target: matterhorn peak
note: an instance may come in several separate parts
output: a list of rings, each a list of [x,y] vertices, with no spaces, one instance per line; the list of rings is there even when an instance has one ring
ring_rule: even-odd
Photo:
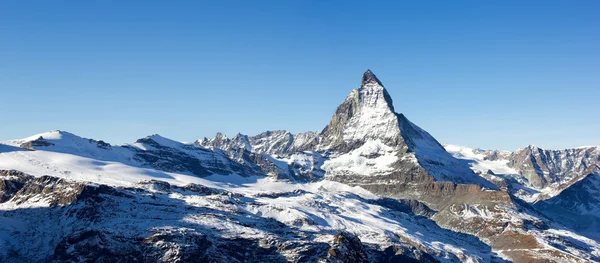
[[[364,103],[371,104],[367,107],[381,107],[388,108],[392,112],[394,112],[393,102],[390,95],[384,87],[382,83],[371,70],[367,69],[367,71],[363,74],[360,88],[356,90],[359,97],[359,101]]]
[[[395,166],[399,169],[411,169],[414,165],[419,166],[438,181],[451,181],[461,183],[475,183],[495,190],[495,186],[472,172],[469,167],[461,163],[449,154],[439,142],[427,132],[408,120],[404,115],[395,112],[391,97],[372,71],[368,69],[362,76],[361,87],[352,91],[337,109],[330,122],[321,133],[320,149],[339,154],[346,154],[367,149],[372,145],[382,145],[395,152],[400,157]]]
[[[337,109],[329,124],[321,133],[324,139],[322,143],[322,148],[346,151],[351,150],[363,144],[366,140],[371,139],[375,140],[379,139],[392,144],[397,143],[400,139],[400,134],[398,122],[391,98],[381,83],[371,70],[367,70],[362,77],[362,82],[360,88],[352,90],[341,105]]]
[[[362,78],[362,86],[364,86],[368,84],[376,84],[383,87],[383,85],[376,76],[370,69],[367,69]]]

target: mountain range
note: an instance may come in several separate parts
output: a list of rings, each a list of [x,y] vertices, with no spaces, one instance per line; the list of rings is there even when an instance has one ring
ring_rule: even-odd
[[[0,261],[5,262],[600,262],[600,146],[551,151],[530,145],[514,152],[477,149],[441,143],[394,108],[393,101],[383,84],[369,69],[362,76],[360,87],[351,91],[335,111],[329,123],[322,131],[293,134],[283,130],[269,131],[253,136],[238,134],[231,138],[219,133],[213,138],[203,138],[190,143],[182,143],[154,134],[125,145],[112,145],[104,141],[85,138],[63,131],[53,131],[15,140],[0,141]]]

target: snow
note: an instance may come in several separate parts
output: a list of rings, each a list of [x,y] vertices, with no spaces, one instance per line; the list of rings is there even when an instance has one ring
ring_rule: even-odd
[[[0,153],[0,169],[13,169],[34,175],[40,176],[45,175],[52,175],[63,178],[77,181],[92,182],[116,186],[125,186],[143,180],[158,179],[177,184],[183,184],[196,181],[196,177],[187,175],[163,172],[148,168],[142,168],[114,161],[103,161],[65,153],[36,150],[37,151],[18,151],[7,153]]]
[[[194,231],[200,228],[205,234],[213,232],[224,238],[268,239],[273,230],[262,226],[269,223],[264,218],[277,220],[298,233],[315,241],[330,242],[333,236],[342,229],[357,234],[363,242],[384,246],[400,243],[402,239],[409,239],[414,243],[430,249],[430,253],[439,254],[442,259],[452,254],[458,254],[476,262],[485,262],[489,257],[481,247],[462,242],[461,238],[446,235],[445,231],[433,225],[422,225],[422,222],[380,206],[366,203],[362,197],[376,197],[364,190],[331,182],[324,182],[302,185],[279,182],[263,182],[227,189],[242,196],[196,194],[192,192],[178,191],[156,192],[152,195],[136,195],[135,199],[127,198],[115,200],[117,205],[108,214],[102,215],[102,219],[89,228],[109,229],[130,235],[179,231]],[[63,226],[51,226],[42,222],[36,217],[25,217],[19,222],[0,216],[0,237],[4,237],[2,247],[27,242],[30,235],[15,235],[32,231],[38,233],[38,238],[33,241],[40,245],[55,242],[51,235],[74,223],[55,219],[51,221],[67,224]],[[263,190],[274,190],[288,194],[276,198],[259,196]],[[11,210],[17,208],[10,203],[0,204],[0,210]],[[299,187],[305,189],[305,193],[291,192]],[[26,225],[26,230],[20,231],[19,224]],[[37,251],[41,256],[52,251]],[[220,217],[218,213],[226,213],[228,217]],[[184,202],[187,206],[181,206],[180,201]],[[161,208],[158,211],[151,204]]]
[[[485,156],[484,154],[480,153],[475,149],[467,147],[455,145],[445,145],[445,149],[450,153],[456,158],[472,161],[476,162],[470,162],[472,169],[480,172],[485,173],[489,170],[496,174],[510,175],[514,175],[519,176],[519,172],[508,166],[508,160],[498,160],[494,161],[488,160],[484,160]]]
[[[364,243],[389,244],[393,241],[398,242],[400,235],[441,253],[450,248],[456,253],[464,254],[476,261],[480,261],[488,257],[476,247],[464,247],[460,240],[445,236],[439,236],[416,221],[394,213],[382,207],[366,203],[365,200],[376,199],[377,196],[363,189],[325,180],[313,183],[299,184],[273,180],[265,177],[244,177],[236,175],[214,175],[203,178],[177,173],[170,173],[113,162],[96,160],[64,153],[38,150],[0,153],[0,169],[16,169],[39,176],[47,174],[71,180],[104,184],[115,186],[139,186],[139,181],[155,179],[178,185],[194,183],[238,193],[248,197],[256,196],[254,202],[245,203],[240,206],[228,201],[229,197],[223,196],[204,196],[176,193],[169,193],[168,198],[184,200],[189,206],[248,213],[261,217],[271,218],[302,231],[321,234],[315,239],[326,240],[342,229],[358,234]],[[249,227],[203,214],[190,213],[185,215],[172,214],[166,218],[181,218],[179,223],[173,222],[168,224],[175,226],[183,224],[187,227],[196,225],[222,232],[221,236],[254,238],[268,235],[265,230]],[[388,153],[389,149],[380,143],[374,141],[357,150],[356,154]],[[15,225],[7,219],[0,217],[0,221],[5,222],[0,230],[0,236],[5,243],[15,242],[9,234],[15,232]],[[18,207],[11,203],[0,204],[0,211],[26,207],[47,207],[49,204],[43,200],[32,199],[29,203],[22,204]],[[136,220],[123,219],[112,223],[125,225],[138,224]],[[149,227],[155,231],[165,231],[165,226],[137,225],[135,227]],[[259,196],[265,193],[290,193],[277,198]],[[156,193],[157,189],[151,187],[147,189]],[[390,230],[394,233],[390,241]],[[160,215],[151,215],[154,219]],[[420,233],[431,233],[424,236]],[[123,207],[127,212],[130,208]]]
[[[380,174],[393,171],[393,167],[391,167],[398,159],[397,154],[392,147],[387,146],[378,139],[377,140],[369,139],[360,147],[349,152],[349,153],[334,157],[324,162],[322,169],[329,173],[335,174],[347,172],[362,175],[371,175]]]
[[[295,153],[285,157],[279,157],[271,155],[270,157],[287,164],[283,169],[287,169],[288,167],[292,167],[292,169],[297,169],[299,168],[300,172],[305,171],[309,171],[314,174],[323,177],[324,173],[321,169],[326,159],[320,153],[309,151],[299,153]]]
[[[352,91],[345,100],[358,100],[360,107],[356,113],[349,119],[344,128],[343,135],[343,140],[347,142],[360,141],[369,138],[376,139],[378,138],[383,140],[399,136],[398,122],[392,107],[389,102],[385,99],[384,92],[384,88],[376,83],[367,83],[367,84],[360,88]]]
[[[547,180],[557,180],[542,188],[537,187],[529,183],[527,179],[516,169],[509,167],[509,160],[505,159],[491,160],[485,160],[486,154],[491,152],[490,151],[449,144],[445,146],[446,150],[456,158],[460,159],[468,163],[471,169],[479,173],[483,176],[487,176],[499,181],[510,179],[511,193],[525,201],[531,203],[537,202],[542,195],[545,198],[553,197],[559,194],[564,190],[566,185],[575,183],[583,178],[581,173],[575,171],[575,163],[581,163],[582,170],[586,168],[584,158],[590,158],[595,155],[598,149],[594,147],[586,148],[586,152],[582,152],[575,153],[577,149],[555,150],[549,150],[550,156],[544,156],[543,159],[547,160],[549,165],[555,165],[551,168],[553,175],[547,171],[541,171]],[[522,149],[535,149],[534,154],[539,154],[538,148],[541,151],[547,151],[531,145]],[[509,156],[512,152],[502,151],[498,151],[500,156]],[[523,163],[521,167],[528,167],[528,163]],[[495,175],[487,174],[488,171],[492,171]]]
[[[133,155],[129,150],[119,147],[113,147],[109,150],[97,147],[97,141],[84,138],[78,136],[64,131],[52,131],[45,133],[37,134],[23,139],[0,142],[2,144],[18,147],[22,143],[35,140],[41,137],[46,141],[55,145],[52,146],[44,147],[39,147],[43,150],[46,149],[51,152],[62,153],[80,156],[102,160],[118,161],[128,163],[132,163],[130,159]]]
[[[149,136],[148,135],[147,139],[150,139],[156,142],[160,145],[172,148],[180,148],[185,145],[184,143],[175,141],[161,136],[157,134],[154,134]]]
[[[47,140],[57,144],[49,148],[43,147],[34,151],[17,148],[13,151],[0,151],[0,169],[11,170],[18,170],[35,176],[50,175],[70,180],[114,186],[132,186],[141,181],[156,180],[164,181],[174,185],[184,186],[191,183],[200,184],[223,189],[237,188],[242,189],[252,189],[252,191],[291,191],[297,189],[317,189],[321,188],[330,190],[343,189],[350,191],[360,192],[373,199],[373,195],[356,187],[350,187],[339,183],[326,181],[310,184],[293,184],[277,181],[266,177],[244,176],[234,174],[224,175],[215,174],[202,178],[190,174],[178,172],[166,172],[140,166],[141,164],[133,160],[125,154],[115,154],[110,156],[106,153],[120,148],[114,147],[110,150],[100,149],[92,145],[87,146],[88,140],[63,132],[52,132],[32,136],[24,139],[4,142],[0,146],[9,144],[16,145],[28,140],[34,140],[42,136]],[[319,154],[308,152],[303,154],[295,154],[284,160],[290,163],[294,162],[310,167],[322,160]],[[183,144],[154,135],[149,137],[162,145],[167,145],[171,147],[179,147]],[[106,158],[112,157],[113,161],[106,161],[64,152],[62,151],[74,151],[79,154]],[[128,151],[119,151],[126,154]]]
[[[172,213],[163,215],[145,215],[170,220],[166,226],[164,222],[145,223],[144,209],[130,216],[141,218],[132,221],[126,216],[112,223],[121,231],[134,231],[117,226],[125,222],[129,226],[155,232],[166,231],[182,231],[199,227],[215,230],[225,237],[267,238],[268,230],[251,227],[244,223],[251,216],[255,218],[269,218],[280,222],[291,228],[307,233],[317,233],[313,241],[328,242],[341,229],[357,234],[364,243],[385,246],[408,239],[435,254],[441,259],[460,258],[466,262],[484,262],[489,260],[489,252],[482,251],[482,244],[471,244],[455,234],[423,219],[419,220],[407,215],[369,202],[379,197],[364,189],[326,180],[301,184],[276,180],[266,177],[215,174],[202,178],[190,174],[159,171],[142,165],[131,158],[132,154],[127,148],[114,146],[109,149],[98,148],[95,142],[63,132],[53,132],[0,144],[0,169],[15,169],[38,176],[51,175],[70,180],[114,186],[132,186],[146,189],[158,195],[165,194],[164,203],[182,201],[193,209],[210,209],[233,212],[240,215],[235,219],[224,220],[201,212],[191,213],[172,206]],[[329,173],[353,173],[367,176],[393,170],[392,166],[398,159],[396,150],[377,139],[368,139],[363,145],[345,154],[328,159],[314,152],[297,153],[277,159],[272,155],[266,155],[274,159],[276,164],[297,164],[308,169],[322,168]],[[451,211],[465,220],[500,220],[516,224],[525,219],[532,220],[536,218],[508,207],[500,209],[500,214],[486,206],[474,205],[463,205]],[[164,192],[159,188],[146,186],[139,181],[158,180],[181,186],[193,183],[241,195],[242,201],[233,201],[232,195],[212,195],[204,196],[185,192]],[[495,172],[511,172],[504,164],[485,160],[476,150],[450,145],[446,148],[463,160],[475,160],[474,169],[489,169]],[[542,243],[548,243],[548,235],[566,236],[583,244],[598,255],[600,246],[594,241],[565,230],[555,230],[560,232],[546,232],[538,230],[531,230],[526,233],[533,235]],[[19,225],[13,219],[0,216],[0,240],[0,249],[18,241],[11,233],[19,232]],[[148,137],[163,146],[176,148],[202,158],[193,146],[172,141],[157,135]],[[46,207],[50,204],[46,200],[33,198],[19,205],[9,202],[0,205],[0,209],[5,211],[27,207]],[[26,141],[40,137],[56,145],[30,151],[14,146]],[[49,226],[43,224],[34,231],[53,231]],[[123,211],[131,210],[123,203]],[[572,254],[583,253],[575,249]],[[149,147],[140,143],[139,148]]]
[[[63,137],[72,137],[73,134],[66,132],[58,130],[54,130],[56,131],[52,131],[38,134],[22,139],[22,141],[30,141],[35,140],[41,137],[43,137],[45,140],[56,141],[63,139]]]

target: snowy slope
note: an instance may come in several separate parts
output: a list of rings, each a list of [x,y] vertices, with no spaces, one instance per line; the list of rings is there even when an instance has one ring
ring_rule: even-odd
[[[79,194],[76,201],[58,206],[51,205],[58,197],[43,191],[24,195],[19,192],[10,201],[0,204],[1,237],[6,237],[1,244],[0,259],[21,262],[50,258],[57,259],[56,250],[64,251],[57,255],[63,258],[90,256],[89,241],[95,247],[100,247],[133,257],[141,253],[147,257],[149,252],[141,252],[134,249],[136,238],[146,240],[156,249],[165,246],[170,249],[158,253],[164,260],[185,256],[186,243],[194,236],[205,237],[215,246],[210,253],[198,251],[218,262],[255,261],[259,259],[279,262],[284,261],[303,262],[303,257],[324,255],[333,236],[341,230],[356,234],[363,242],[371,247],[374,256],[389,247],[400,246],[421,250],[445,262],[489,262],[493,254],[486,245],[469,236],[460,235],[441,229],[427,219],[414,217],[409,214],[376,204],[377,197],[359,188],[353,188],[337,183],[325,181],[303,185],[266,181],[209,188],[199,184],[177,187],[156,181],[136,183],[133,188],[98,188],[94,186],[84,186],[68,181],[56,181],[45,177],[45,184],[40,181],[35,182],[45,187],[50,183],[54,189],[82,189],[87,195]],[[244,240],[249,244],[256,244],[260,255],[243,255],[241,260],[230,250],[215,245],[221,243],[235,249],[252,249],[237,246]],[[279,252],[260,251],[263,247],[280,246]],[[88,214],[91,218],[78,216]],[[70,190],[77,196],[77,190]],[[284,257],[278,260],[276,254]]]

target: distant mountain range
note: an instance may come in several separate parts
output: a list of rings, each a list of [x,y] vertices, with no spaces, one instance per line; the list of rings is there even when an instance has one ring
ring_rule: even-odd
[[[181,143],[154,134],[127,145],[112,145],[104,141],[84,138],[64,131],[52,131],[21,139],[0,141],[0,262],[600,262],[600,146],[551,151],[531,146],[513,152],[475,149],[452,145],[442,145],[435,138],[395,110],[390,96],[379,79],[368,69],[363,75],[360,87],[350,92],[322,131],[293,134],[286,131],[269,131],[253,136],[239,134],[231,139],[221,134],[189,143]]]

